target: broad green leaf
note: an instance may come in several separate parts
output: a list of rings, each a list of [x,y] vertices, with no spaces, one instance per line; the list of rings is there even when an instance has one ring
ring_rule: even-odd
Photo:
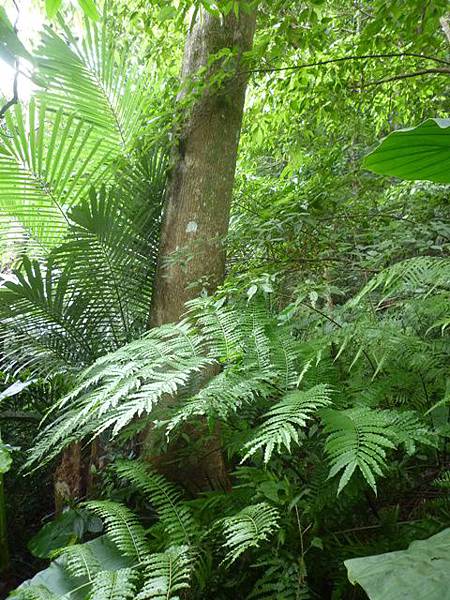
[[[365,157],[363,164],[368,169],[380,174],[398,177],[409,180],[427,180],[439,183],[450,183],[450,119],[431,118],[414,128],[403,129],[393,132],[386,137],[375,150]]]
[[[54,520],[45,524],[36,535],[33,536],[28,543],[28,548],[33,555],[40,558],[48,558],[56,550],[79,542],[83,537],[86,532],[99,533],[103,528],[101,520],[94,516],[90,515],[85,511],[78,509],[72,509],[64,512]]]
[[[39,587],[45,592],[52,593],[58,598],[64,598],[65,594],[69,594],[70,600],[85,600],[86,596],[85,589],[79,589],[79,582],[71,578],[63,566],[65,558],[61,557],[51,563],[49,567],[37,573],[33,578],[26,581],[14,592],[11,598],[18,596],[28,588]],[[107,539],[103,536],[86,543],[96,558],[101,564],[103,569],[113,571],[130,565],[130,560],[120,554],[115,546]]]
[[[347,560],[345,564],[350,582],[361,585],[371,600],[442,600],[449,597],[450,583],[450,528],[425,540],[415,541],[411,543],[407,550]]]
[[[78,0],[79,4],[83,11],[86,16],[94,20],[98,20],[100,16],[95,4],[94,0]]]
[[[57,13],[60,8],[62,1],[63,0],[46,0],[45,4],[47,16],[52,19]]]
[[[20,41],[11,23],[8,18],[5,8],[0,5],[0,58],[9,64],[14,66],[17,56],[31,60],[31,56],[29,53]]]

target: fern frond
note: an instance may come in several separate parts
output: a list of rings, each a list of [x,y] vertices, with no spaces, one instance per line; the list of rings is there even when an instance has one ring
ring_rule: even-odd
[[[84,504],[85,507],[103,520],[106,531],[106,535],[117,547],[124,555],[135,558],[140,563],[148,553],[148,547],[145,532],[137,517],[127,508],[121,504],[110,501],[89,501]]]
[[[113,353],[103,356],[81,374],[79,383],[73,391],[60,401],[58,408],[61,412],[56,423],[48,426],[33,450],[29,465],[38,460],[46,460],[56,453],[76,435],[97,434],[109,428],[112,428],[112,435],[116,435],[137,416],[148,414],[165,394],[170,396],[187,387],[198,374],[215,362],[205,356],[204,339],[195,333],[195,328],[184,321],[176,325],[168,325],[151,331],[140,339],[126,345]]]
[[[173,546],[164,552],[150,555],[146,560],[144,566],[144,584],[138,595],[136,596],[136,600],[180,600],[179,592],[188,588],[192,565],[192,558],[188,546]]]
[[[446,470],[440,474],[438,478],[436,478],[433,482],[433,486],[443,490],[450,490],[450,470]]]
[[[439,288],[448,289],[450,285],[450,262],[448,258],[440,258],[428,256],[418,256],[395,264],[385,269],[373,278],[349,304],[354,307],[368,294],[378,290],[382,295],[379,304],[400,293],[415,296],[419,295],[424,296]]]
[[[101,566],[97,559],[87,544],[77,544],[66,547],[56,554],[62,557],[64,566],[70,576],[75,577],[85,578],[88,582],[92,582],[95,575],[101,570]]]
[[[114,571],[103,571],[95,575],[92,584],[92,591],[88,600],[131,600],[135,598],[136,588],[135,584],[137,577],[136,572],[132,569],[127,568]]]
[[[255,432],[253,436],[244,446],[245,454],[242,463],[260,449],[264,447],[264,463],[269,461],[274,450],[281,453],[283,445],[290,454],[292,443],[300,444],[299,429],[304,427],[319,409],[326,407],[331,403],[330,397],[331,389],[328,385],[323,384],[306,391],[295,391],[289,393],[263,416],[264,422]]]
[[[244,367],[238,370],[233,368],[224,370],[211,380],[194,396],[186,400],[165,425],[168,434],[185,422],[195,417],[204,416],[214,419],[226,420],[232,413],[237,413],[244,404],[252,404],[256,398],[265,398],[275,391],[271,378],[252,365],[248,368]]]
[[[218,522],[225,539],[223,546],[227,553],[223,562],[230,564],[237,560],[241,554],[250,548],[257,547],[271,535],[278,526],[279,514],[277,510],[266,503],[264,502],[246,507],[238,513],[232,516],[224,518]]]
[[[116,463],[116,470],[119,475],[128,480],[141,492],[155,508],[170,546],[189,545],[197,534],[196,527],[189,507],[181,501],[181,492],[163,477],[142,461],[129,461],[121,460]]]
[[[258,579],[251,592],[246,598],[246,600],[272,600],[278,598],[285,600],[309,600],[311,597],[306,583],[302,581],[298,565],[289,560],[287,556],[281,556],[265,561],[261,560],[253,566],[263,570],[263,575]]]
[[[391,425],[386,415],[381,411],[372,410],[367,408],[356,408],[343,411],[325,410],[322,417],[325,424],[324,432],[329,434],[325,444],[325,450],[330,461],[331,467],[329,477],[333,477],[343,469],[339,483],[338,495],[348,482],[355,471],[357,467],[369,485],[376,492],[375,475],[382,476],[386,466],[386,450],[396,448],[397,433],[396,428]]]

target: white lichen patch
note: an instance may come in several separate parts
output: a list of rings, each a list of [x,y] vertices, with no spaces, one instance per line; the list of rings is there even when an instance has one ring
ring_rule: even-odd
[[[194,221],[189,221],[186,227],[186,233],[195,233],[197,230],[198,226],[196,222]]]

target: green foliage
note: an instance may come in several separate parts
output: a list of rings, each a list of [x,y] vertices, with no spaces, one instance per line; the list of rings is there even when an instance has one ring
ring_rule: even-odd
[[[70,545],[82,539],[86,532],[97,533],[103,528],[100,520],[82,510],[76,509],[70,509],[65,511],[54,520],[44,525],[37,534],[32,537],[28,543],[28,548],[33,555],[40,558],[48,558],[52,556],[56,550]]]
[[[145,531],[134,514],[124,506],[114,502],[103,500],[105,501],[90,501],[85,504],[86,508],[102,519],[105,525],[107,535],[117,547],[123,555],[134,558],[140,563],[147,552],[147,543],[145,537]]]
[[[14,65],[17,58],[20,57],[29,59],[31,58],[29,53],[18,38],[17,33],[8,18],[5,8],[2,6],[0,10],[0,58],[11,65]]]
[[[429,119],[416,127],[393,132],[370,154],[365,158],[364,165],[371,170],[380,174],[389,175],[411,180],[428,180],[440,183],[450,183],[450,176],[448,172],[448,166],[450,158],[450,119]]]
[[[318,385],[307,391],[299,391],[291,392],[287,395],[263,416],[264,422],[255,432],[253,439],[246,443],[244,448],[246,452],[243,462],[260,449],[264,447],[264,463],[269,461],[274,450],[281,454],[284,445],[287,452],[291,453],[291,443],[301,444],[298,428],[304,428],[309,420],[316,414],[318,410],[330,405],[330,388],[325,385]]]
[[[371,600],[399,600],[404,597],[417,598],[430,598],[430,600],[437,600],[445,597],[449,584],[448,568],[450,559],[449,528],[425,540],[415,541],[405,550],[350,560],[345,562],[350,582],[361,584]]]
[[[329,434],[326,440],[325,447],[331,466],[329,477],[334,476],[343,470],[339,483],[338,494],[344,488],[357,468],[358,468],[371,488],[376,492],[375,476],[383,476],[383,470],[387,467],[386,458],[386,452],[395,448],[402,441],[411,443],[415,437],[424,438],[418,420],[414,418],[408,422],[408,415],[401,416],[389,411],[377,411],[364,407],[340,411],[327,410],[322,414],[325,425],[324,431]]]
[[[277,510],[266,503],[259,503],[259,504],[247,506],[238,513],[232,516],[224,518],[221,522],[222,532],[225,539],[224,546],[227,552],[224,561],[229,564],[235,562],[243,552],[253,547],[258,547],[259,544],[269,538],[277,528],[279,515]]]
[[[116,465],[116,469],[119,476],[130,481],[137,490],[145,496],[155,509],[164,531],[168,546],[178,546],[190,544],[197,534],[195,524],[190,510],[181,500],[179,490],[169,483],[160,475],[142,461],[119,461]]]
[[[80,6],[86,16],[92,19],[96,20],[99,18],[99,14],[97,10],[96,5],[94,0],[78,0]],[[57,13],[60,9],[62,4],[62,0],[45,0],[45,7],[48,18],[53,18]]]
[[[446,2],[358,2],[303,3],[278,0],[260,5],[255,47],[248,57],[251,72],[227,249],[227,280],[217,296],[192,302],[183,321],[147,332],[166,167],[165,150],[151,144],[177,130],[180,116],[174,108],[181,49],[192,5],[231,15],[246,7],[235,2],[140,3],[106,3],[101,20],[73,27],[70,10],[43,32],[34,59],[35,97],[9,110],[0,130],[0,198],[2,237],[2,276],[0,298],[2,364],[19,387],[28,379],[46,376],[12,396],[0,396],[3,431],[10,446],[31,446],[33,468],[48,464],[72,441],[86,442],[97,435],[104,463],[123,455],[114,468],[95,472],[100,500],[86,506],[104,520],[106,535],[85,544],[81,534],[62,541],[58,536],[45,547],[72,545],[17,596],[88,598],[218,598],[346,599],[363,593],[350,588],[343,565],[353,558],[404,550],[412,540],[429,537],[448,526],[449,344],[449,239],[448,188],[376,177],[362,169],[362,160],[377,138],[395,130],[366,161],[377,160],[387,142],[395,152],[414,149],[422,158],[429,148],[415,146],[424,126],[429,143],[445,143],[446,77],[416,74],[446,60],[447,43],[438,23],[447,10]],[[149,426],[158,428],[162,454],[173,441],[182,448],[173,466],[180,479],[211,438],[222,447],[231,482],[231,492],[212,491],[193,499],[136,458],[136,434]],[[33,528],[52,494],[33,474],[33,494],[20,494],[36,508]],[[18,450],[6,479],[12,509],[19,499],[13,485],[27,486],[16,471],[25,458]],[[41,419],[49,408],[44,430],[36,440],[36,428],[28,424],[25,444],[19,434],[20,417]],[[437,116],[412,131],[397,129]],[[70,573],[83,577],[74,584]],[[201,430],[202,440],[189,434]]]
[[[126,600],[134,598],[135,588],[134,583],[136,576],[132,569],[120,569],[116,571],[103,571],[96,574],[93,581],[93,590],[89,597],[89,600]]]
[[[191,560],[189,557],[189,548],[185,546],[174,546],[169,548],[163,553],[153,554],[148,557],[143,565],[146,581],[135,600],[176,600],[179,598],[178,591],[188,589],[191,567]]]

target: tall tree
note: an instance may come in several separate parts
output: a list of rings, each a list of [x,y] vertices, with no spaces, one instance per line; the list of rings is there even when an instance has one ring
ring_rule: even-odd
[[[159,261],[155,282],[150,325],[155,326],[178,320],[184,311],[185,302],[197,296],[204,289],[211,293],[224,280],[225,250],[223,242],[228,230],[231,199],[247,81],[244,64],[244,54],[251,49],[255,25],[255,13],[241,10],[238,16],[232,13],[220,18],[203,9],[198,11],[196,18],[188,33],[182,67],[182,91],[179,98],[180,102],[195,94],[197,82],[201,89],[192,101],[180,126],[173,154],[161,234]]]
[[[245,53],[251,51],[256,19],[255,12],[241,10],[238,15],[231,13],[220,18],[202,9],[197,14],[187,36],[181,73],[182,89],[178,99],[181,106],[187,105],[186,113],[180,124],[173,153],[166,198],[151,315],[151,327],[179,320],[185,309],[185,303],[199,295],[202,291],[213,292],[223,280],[225,268],[225,252],[224,239],[228,230],[232,192],[235,175],[237,152],[243,115],[247,77],[245,70]],[[183,459],[183,470],[166,466],[176,464],[173,459],[179,449],[174,447],[163,457],[161,467],[171,478],[180,480],[193,490],[228,486],[228,479],[217,434],[211,435],[188,460]],[[145,447],[148,454],[152,453],[153,435],[147,431]],[[189,434],[195,439],[204,438],[204,431],[190,430]],[[203,375],[205,379],[213,375],[212,371]]]

